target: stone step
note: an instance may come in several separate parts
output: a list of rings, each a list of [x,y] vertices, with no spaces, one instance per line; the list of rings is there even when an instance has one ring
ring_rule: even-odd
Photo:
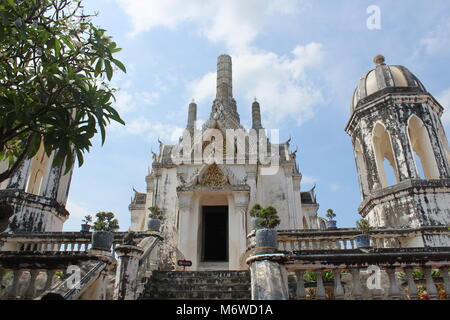
[[[245,278],[250,277],[250,271],[154,271],[152,275],[156,277],[171,278],[226,278],[241,277]]]
[[[186,284],[213,284],[211,285],[218,284],[245,284],[249,282],[249,277],[243,277],[221,278],[212,278],[204,277],[206,278],[196,277],[182,277],[178,278],[174,277],[165,277],[159,276],[157,277],[152,277],[153,280],[162,283]]]
[[[147,286],[147,292],[162,291],[172,290],[189,291],[187,290],[196,291],[204,291],[213,290],[226,292],[238,290],[236,291],[246,291],[250,290],[251,284],[242,284],[240,283],[234,284],[235,283],[229,284],[178,284],[174,285],[173,283],[169,283],[153,282]]]
[[[146,280],[144,291],[140,299],[200,299],[204,300],[217,299],[237,299],[242,300],[251,299],[251,294],[250,273],[247,271],[154,271],[151,277]]]
[[[155,292],[148,294],[147,293],[141,298],[142,300],[161,299],[196,299],[213,300],[217,299],[226,300],[238,300],[236,299],[251,300],[251,293],[249,290],[239,291],[230,291],[228,292],[211,290],[207,291],[176,290],[170,291],[161,291]]]

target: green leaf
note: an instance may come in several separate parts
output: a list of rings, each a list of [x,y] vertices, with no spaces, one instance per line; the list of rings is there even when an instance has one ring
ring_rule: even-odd
[[[103,65],[103,59],[101,58],[99,58],[95,67],[95,71],[94,76],[97,77],[101,72]]]
[[[109,60],[104,60],[105,65],[105,69],[107,77],[108,80],[111,81],[113,74],[113,70]]]
[[[125,73],[127,72],[126,69],[126,68],[122,62],[116,59],[114,59],[112,60],[117,67]]]

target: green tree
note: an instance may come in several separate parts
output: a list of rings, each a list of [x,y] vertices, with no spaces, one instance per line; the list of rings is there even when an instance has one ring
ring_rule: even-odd
[[[358,229],[364,234],[366,234],[370,232],[373,228],[370,224],[368,220],[366,219],[359,219],[356,223],[357,229]]]
[[[76,156],[80,167],[83,163],[83,154],[90,151],[92,137],[100,130],[103,145],[105,138],[105,128],[112,120],[124,124],[118,113],[112,106],[115,90],[108,83],[112,78],[116,67],[126,73],[126,67],[112,55],[121,50],[104,29],[94,26],[92,19],[94,15],[86,14],[83,9],[82,0],[0,0],[0,161],[8,160],[8,169],[0,174],[0,182],[12,176],[19,166],[22,160],[33,157],[42,144],[48,157],[54,150],[56,153],[52,163],[53,167],[66,162],[66,173],[72,168]]]
[[[158,219],[163,220],[164,218],[164,216],[162,210],[157,206],[152,206],[148,208],[150,212],[149,217],[153,219]]]
[[[280,220],[277,214],[277,210],[272,206],[268,206],[263,209],[259,212],[258,217],[262,219],[260,223],[262,227],[267,228],[274,228],[279,225],[281,221]]]
[[[118,230],[119,229],[119,225],[118,220],[114,218],[114,213],[110,212],[99,212],[96,214],[96,218],[97,218],[92,227],[93,230],[98,231],[107,231],[114,232]]]
[[[260,212],[261,212],[262,208],[261,205],[257,204],[255,204],[251,209],[249,212],[249,215],[252,217],[258,217]]]
[[[326,215],[326,216],[330,222],[331,221],[336,217],[336,215],[332,209],[328,209]]]

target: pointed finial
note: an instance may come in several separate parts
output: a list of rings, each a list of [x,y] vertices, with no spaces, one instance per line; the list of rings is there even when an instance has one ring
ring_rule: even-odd
[[[254,102],[258,102],[256,96],[254,98]]]
[[[193,97],[191,103],[195,103],[195,99]]]
[[[384,65],[385,63],[385,57],[383,55],[379,54],[375,56],[373,60],[376,65]]]

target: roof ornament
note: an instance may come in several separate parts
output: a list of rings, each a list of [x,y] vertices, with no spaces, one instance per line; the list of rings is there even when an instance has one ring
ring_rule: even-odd
[[[379,54],[374,57],[373,62],[377,65],[385,65],[385,57],[383,55]]]

